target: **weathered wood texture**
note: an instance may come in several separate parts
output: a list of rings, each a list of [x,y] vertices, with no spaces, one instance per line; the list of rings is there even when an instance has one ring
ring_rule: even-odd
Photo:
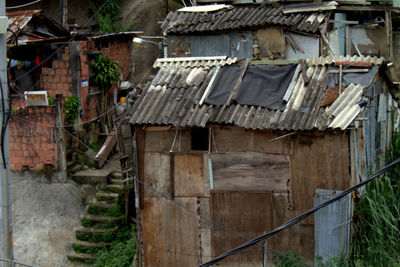
[[[170,167],[170,157],[169,153],[167,154],[152,152],[146,152],[144,156],[144,182],[146,185],[144,189],[144,196],[160,196],[159,192],[166,196],[170,196],[171,192]]]
[[[246,241],[243,237],[249,239],[262,234],[273,229],[272,192],[268,191],[263,192],[259,191],[245,192],[219,191],[211,191],[211,217],[213,221],[235,231],[235,233],[222,229],[217,225],[212,224],[211,231],[211,248],[213,257],[220,255],[220,254],[236,247]],[[221,261],[219,266],[262,266],[263,253],[263,249],[258,246],[254,246],[241,253],[227,258]]]
[[[143,233],[144,261],[146,267],[156,267],[197,266],[200,261],[200,243],[199,239],[200,233],[198,227],[198,218],[180,206],[171,201],[162,198],[150,197],[145,197],[144,201],[143,220]],[[197,210],[197,198],[188,198],[176,198],[177,201],[192,210]]]
[[[102,168],[104,165],[109,155],[113,149],[116,143],[117,143],[116,130],[114,129],[107,138],[103,145],[102,146],[99,151],[96,155],[94,161],[96,165],[97,168]]]
[[[174,152],[181,151],[190,151],[191,145],[190,133],[188,130],[178,129],[178,133],[176,129],[165,130],[164,128],[158,127],[162,130],[156,131],[154,126],[152,130],[146,130],[145,147],[145,152],[169,152],[172,148]],[[173,147],[172,146],[175,138],[175,143]]]
[[[271,142],[269,141],[271,140],[280,136],[280,135],[272,133],[269,131],[247,130],[243,128],[233,127],[223,127],[222,129],[219,127],[214,127],[214,134],[213,136],[215,141],[217,152],[257,152],[288,155],[291,154],[291,137],[287,137],[282,139]],[[214,142],[213,145],[213,151],[215,151]]]
[[[301,260],[313,266],[314,254],[314,229],[313,225],[297,224],[275,235],[275,241],[274,245],[276,250],[283,253],[287,253],[294,250],[297,254],[301,255]],[[292,219],[297,216],[296,212],[290,209],[288,201],[288,194],[273,194],[274,225],[274,229],[275,228]],[[270,255],[274,252],[269,251]]]
[[[203,196],[204,187],[203,170],[203,154],[174,153],[174,166],[175,196],[179,197],[180,196],[192,197],[195,196]]]
[[[312,208],[313,206],[313,195],[316,188],[343,190],[350,186],[349,159],[349,154],[348,135],[342,131],[335,133],[318,134],[302,135],[297,137],[294,141],[293,153],[290,158],[291,166],[291,179],[290,183],[292,207],[300,213]],[[313,217],[310,222],[313,223]]]
[[[144,208],[144,183],[143,185],[145,173],[144,172],[144,161],[145,141],[145,132],[140,128],[135,128],[136,143],[137,148],[136,146],[137,152],[136,150],[137,156],[137,162],[138,178],[141,182],[139,186],[139,190],[140,208]]]
[[[218,190],[267,190],[277,192],[288,192],[288,184],[290,177],[290,169],[288,157],[286,155],[268,154],[253,152],[247,152],[243,153],[224,153],[212,154],[214,181],[214,187]]]

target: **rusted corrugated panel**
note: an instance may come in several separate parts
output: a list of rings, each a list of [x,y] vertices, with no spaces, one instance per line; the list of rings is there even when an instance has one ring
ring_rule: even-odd
[[[321,24],[325,21],[326,13],[310,12],[287,14],[283,14],[283,8],[264,5],[254,5],[250,6],[235,6],[231,9],[224,9],[212,12],[169,12],[161,27],[165,34],[180,33],[208,32],[229,30],[268,25],[280,25],[301,31],[312,32],[316,32]],[[316,17],[319,19],[311,19]]]
[[[347,195],[346,197],[327,206],[317,211],[314,216],[315,220],[315,257],[320,258],[322,263],[326,262],[334,257],[337,258],[348,255],[350,247],[350,235],[351,213],[351,195]],[[334,197],[343,191],[316,189],[314,197],[314,207],[318,206]]]
[[[340,94],[340,95],[330,107],[326,109],[326,114],[334,117],[333,121],[329,125],[330,128],[335,128],[346,129],[347,127],[355,118],[361,111],[361,107],[357,103],[361,100],[364,89],[361,85],[350,84],[345,91]]]
[[[25,11],[7,12],[8,20],[8,28],[11,30],[7,32],[7,44],[13,44],[17,35],[21,39],[19,44],[24,43],[31,41],[52,40],[56,40],[61,37],[69,36],[70,32],[66,29],[56,21],[42,14],[41,10],[23,10]],[[30,23],[34,27],[25,27]],[[26,33],[24,32],[26,29]]]

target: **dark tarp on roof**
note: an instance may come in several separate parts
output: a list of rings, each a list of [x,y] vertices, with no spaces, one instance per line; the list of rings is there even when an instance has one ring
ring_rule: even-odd
[[[209,104],[216,105],[224,105],[227,101],[231,93],[232,89],[240,76],[240,66],[225,66],[221,68],[221,69],[218,75],[215,80],[213,87],[205,102]]]
[[[282,100],[296,69],[295,63],[290,65],[280,66],[265,65],[267,66],[249,66],[247,69],[243,78],[237,94],[234,99],[238,103],[242,105],[247,105],[263,107],[278,110],[284,110],[285,106]],[[216,80],[212,90],[205,103],[216,105],[225,105],[240,74],[240,68],[237,66],[224,66],[221,70]]]

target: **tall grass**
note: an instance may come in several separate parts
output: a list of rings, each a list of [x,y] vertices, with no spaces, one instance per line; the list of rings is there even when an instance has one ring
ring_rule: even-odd
[[[349,265],[356,266],[400,266],[400,166],[398,165],[383,177],[378,178],[371,182],[367,185],[362,198],[357,202],[354,213],[355,224],[355,232]],[[400,136],[397,132],[393,137],[390,147],[387,153],[387,162],[391,162],[400,157]]]

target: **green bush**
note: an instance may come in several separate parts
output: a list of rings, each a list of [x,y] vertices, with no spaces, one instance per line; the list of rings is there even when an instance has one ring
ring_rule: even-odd
[[[95,62],[91,65],[92,67],[92,73],[91,77],[92,81],[95,85],[97,85],[103,90],[107,90],[113,83],[118,82],[121,72],[120,74],[119,67],[119,62],[117,61],[111,61],[110,57],[97,56]]]
[[[76,96],[71,96],[67,98],[64,104],[65,110],[65,122],[68,124],[73,124],[78,116],[80,108],[80,102],[78,97]]]

